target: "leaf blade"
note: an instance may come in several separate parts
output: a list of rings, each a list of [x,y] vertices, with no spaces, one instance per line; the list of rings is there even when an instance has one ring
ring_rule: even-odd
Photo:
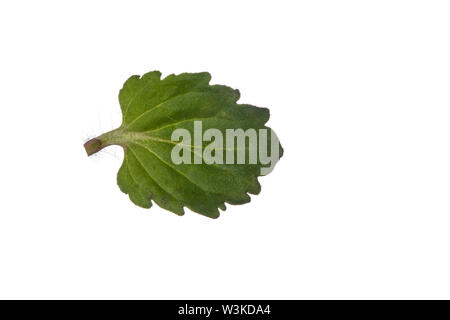
[[[200,123],[204,132],[210,129],[222,136],[227,136],[229,130],[240,130],[244,133],[253,130],[271,130],[265,125],[270,116],[269,109],[236,103],[240,97],[239,91],[223,85],[209,85],[211,77],[208,73],[185,73],[178,75],[170,75],[162,80],[160,71],[153,71],[140,76],[133,76],[128,79],[119,93],[119,102],[121,107],[123,121],[120,127],[97,138],[100,143],[100,148],[114,144],[121,145],[124,149],[124,159],[117,175],[117,182],[122,192],[126,193],[134,204],[149,209],[154,201],[159,206],[178,215],[184,215],[184,207],[208,217],[215,218],[219,217],[219,209],[226,210],[225,202],[232,204],[243,204],[251,201],[249,194],[257,194],[262,190],[258,179],[264,166],[262,162],[237,164],[219,163],[187,163],[175,164],[171,156],[172,148],[181,142],[171,140],[174,130],[183,129],[193,137],[196,126]],[[244,141],[244,146],[229,145],[219,141],[211,147],[218,137],[214,136],[198,145],[192,139],[183,146],[189,146],[189,160],[201,159],[205,151],[236,159],[239,152],[249,161],[252,143]],[[258,137],[256,141],[260,143],[262,138]],[[247,138],[251,141],[251,134]]]

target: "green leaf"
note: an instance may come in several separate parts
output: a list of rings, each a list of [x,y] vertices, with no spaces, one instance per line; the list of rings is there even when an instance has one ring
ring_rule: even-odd
[[[122,126],[89,141],[85,145],[88,156],[110,145],[121,145],[124,150],[124,159],[117,176],[117,181],[121,190],[128,195],[132,202],[143,208],[150,208],[154,202],[163,208],[180,215],[184,215],[184,207],[214,219],[219,216],[219,208],[225,210],[225,202],[231,204],[243,204],[250,201],[249,194],[258,194],[261,188],[257,178],[264,173],[266,167],[272,168],[283,152],[274,133],[264,125],[269,120],[269,109],[243,104],[236,104],[240,96],[239,91],[220,85],[209,85],[211,77],[208,73],[186,73],[178,75],[170,75],[161,80],[161,72],[154,71],[141,76],[132,76],[125,83],[119,94],[119,98],[123,119]],[[234,129],[242,129],[241,133],[266,129],[267,135],[258,135],[255,140],[258,146],[265,142],[269,147],[267,153],[272,156],[277,155],[270,164],[255,150],[256,146],[248,137],[243,144],[239,144],[237,139],[226,139],[227,132]],[[189,140],[184,136],[173,138],[176,129],[182,133],[191,135]],[[207,139],[205,131],[212,128],[213,137]],[[235,163],[240,155],[246,159],[245,163]],[[196,136],[195,128],[199,129],[200,125],[202,130],[200,134]],[[234,163],[227,163],[228,156],[234,159]],[[174,161],[174,154],[179,156],[178,161]],[[249,159],[256,154],[256,161]],[[186,160],[179,164],[179,159]]]

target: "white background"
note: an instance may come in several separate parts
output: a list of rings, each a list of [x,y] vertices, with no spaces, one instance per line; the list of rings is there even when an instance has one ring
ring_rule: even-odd
[[[450,147],[450,2],[443,1],[124,1],[2,1],[0,7],[0,110],[1,117],[0,298],[135,298],[140,299],[293,298],[450,298]],[[116,173],[123,155],[121,149],[112,147],[88,159],[82,145],[86,139],[119,126],[121,118],[117,95],[124,81],[132,75],[156,69],[169,73],[210,71],[214,82],[241,89],[241,102],[271,108],[270,126],[276,130],[286,152],[271,175],[260,179],[263,191],[244,206],[232,206],[216,221],[188,211],[182,218],[154,206],[150,211],[134,206],[116,185]]]

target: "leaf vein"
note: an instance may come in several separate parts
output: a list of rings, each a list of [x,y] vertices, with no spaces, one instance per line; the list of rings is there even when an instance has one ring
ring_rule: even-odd
[[[137,160],[139,164],[144,170],[147,174],[149,178],[155,182],[164,192],[168,194],[168,196],[174,198],[174,199],[179,201],[182,202],[182,199],[180,199],[171,193],[160,184],[162,183],[159,182],[154,178],[143,164],[141,160],[135,152],[130,148],[129,150],[133,153],[134,156]]]
[[[150,112],[162,106],[167,102],[181,96],[194,92],[195,91],[192,91],[188,92],[184,92],[180,94],[170,97],[169,98],[146,110],[140,114],[129,123],[126,127],[127,129],[142,117],[149,112]],[[143,91],[139,92],[142,93],[142,92]]]
[[[183,176],[186,179],[193,185],[200,189],[203,193],[212,193],[218,195],[217,193],[209,191],[204,189],[197,183],[196,183],[193,181],[186,175],[180,171],[175,168],[167,162],[162,159],[159,155],[152,150],[146,146],[137,142],[134,142],[145,149],[149,152],[153,154],[158,160],[174,171],[179,175]]]

